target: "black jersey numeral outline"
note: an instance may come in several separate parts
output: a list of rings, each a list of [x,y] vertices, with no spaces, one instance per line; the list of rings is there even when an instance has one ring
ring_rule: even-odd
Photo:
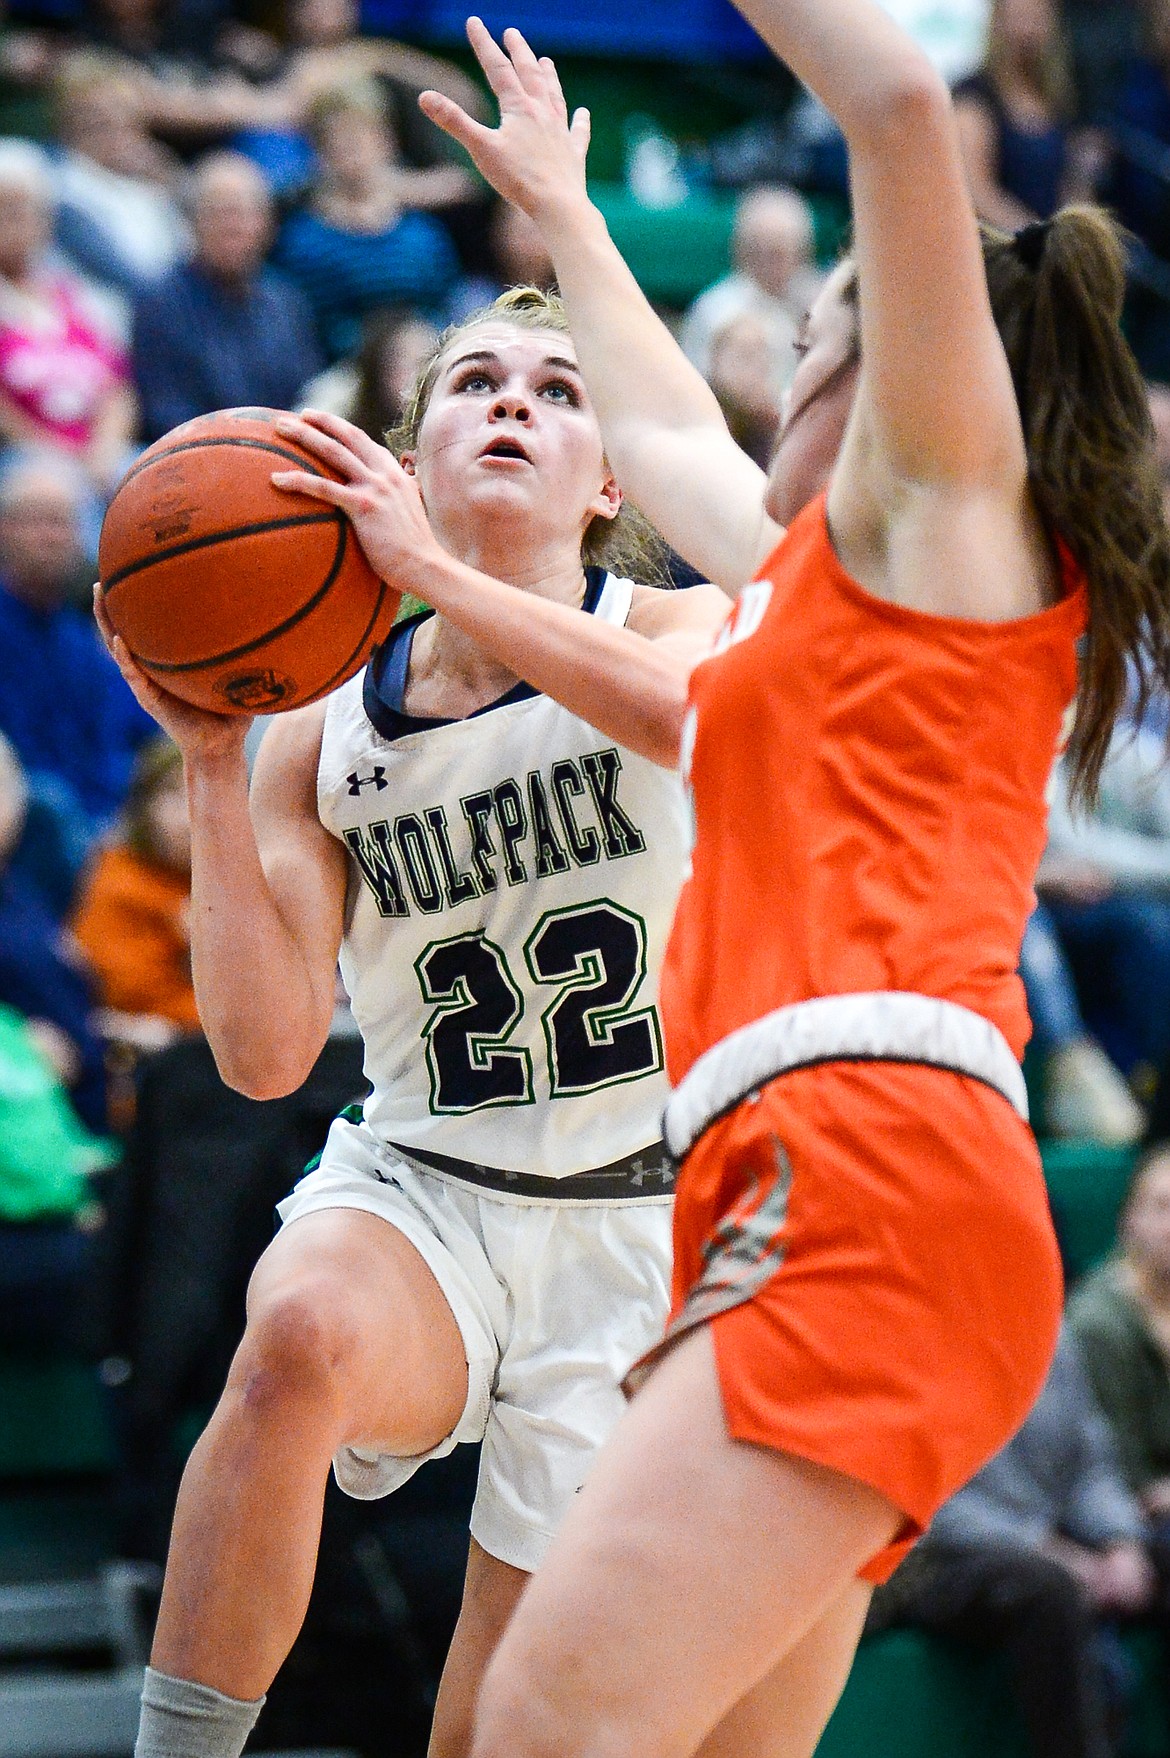
[[[549,1088],[552,1099],[580,1096],[658,1073],[664,1065],[661,1028],[654,1004],[636,1010],[630,1005],[646,974],[646,928],[643,918],[606,898],[545,913],[524,945],[525,963],[534,982],[557,993],[541,1015],[547,1051]],[[523,1014],[524,998],[501,949],[479,933],[469,933],[430,943],[414,962],[423,998],[434,1009],[423,1028],[430,1083],[430,1111],[436,1115],[465,1114],[487,1108],[534,1104],[532,1056],[527,1048],[508,1044]]]
[[[663,1068],[662,1034],[654,1004],[633,1010],[630,1005],[646,974],[646,927],[642,917],[604,897],[590,903],[546,912],[524,946],[525,958],[531,977],[542,986],[558,985],[558,994],[541,1015],[547,1048],[552,1098],[582,1095],[645,1077]]]
[[[430,1107],[432,1114],[462,1114],[491,1107],[534,1104],[531,1054],[526,1048],[506,1045],[523,1013],[523,996],[513,978],[501,949],[480,934],[469,933],[429,944],[414,962],[423,997],[434,1009],[423,1030],[431,1088]]]

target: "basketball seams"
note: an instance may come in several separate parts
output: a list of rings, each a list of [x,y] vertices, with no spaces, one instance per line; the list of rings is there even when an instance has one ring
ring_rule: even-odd
[[[241,436],[218,436],[213,435],[168,446],[166,450],[141,459],[127,471],[119,483],[120,488],[155,464],[183,452],[220,446],[225,446],[265,451],[294,463],[305,472],[331,480],[318,461],[305,452],[296,451],[269,441]]]
[[[269,429],[279,412],[220,411],[198,422],[187,435],[166,436],[125,475],[113,500],[102,535],[100,597],[137,661],[164,687],[194,705],[220,712],[256,713],[293,707],[325,697],[362,665],[400,595],[371,568],[344,512],[313,495],[274,496],[270,472],[291,465],[320,482],[341,480],[336,472]],[[206,651],[217,639],[229,645],[215,654]]]
[[[107,599],[117,586],[137,574],[183,555],[237,539],[290,528],[344,521],[345,517],[338,508],[327,511],[295,515],[227,529],[185,541],[157,551],[114,572],[102,585],[102,600]]]
[[[299,702],[297,706],[306,706],[325,697],[353,674],[356,660],[360,664],[360,657],[380,617],[388,589],[385,581],[380,581],[378,595],[372,614],[360,639],[343,665],[317,690]]]
[[[338,529],[338,542],[333,561],[322,583],[302,606],[288,618],[245,643],[232,649],[198,660],[182,662],[164,662],[135,654],[138,663],[152,671],[169,675],[194,673],[214,666],[233,663],[266,646],[288,633],[318,606],[332,588],[341,570],[346,555],[350,525],[344,514],[337,512],[334,516]],[[252,530],[245,528],[229,535],[258,535],[275,528],[267,523]],[[283,521],[284,526],[322,520]],[[380,600],[386,586],[382,583]]]

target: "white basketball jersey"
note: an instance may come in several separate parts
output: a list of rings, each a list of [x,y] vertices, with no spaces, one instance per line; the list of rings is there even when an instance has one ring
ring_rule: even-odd
[[[366,1121],[381,1139],[455,1161],[551,1179],[586,1173],[658,1142],[667,1087],[656,998],[660,965],[685,858],[685,808],[678,777],[629,752],[526,684],[463,721],[418,720],[400,711],[415,620],[400,626],[366,670],[329,698],[318,777],[319,812],[325,827],[345,843],[352,858],[341,969],[366,1049]],[[590,568],[585,608],[615,625],[626,622],[632,585]]]

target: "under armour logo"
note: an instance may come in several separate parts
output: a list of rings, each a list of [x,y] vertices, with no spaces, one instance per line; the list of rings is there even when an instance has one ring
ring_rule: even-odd
[[[351,772],[347,777],[348,785],[348,791],[351,796],[360,796],[361,789],[367,785],[374,785],[377,791],[381,791],[389,785],[385,778],[385,770],[382,765],[374,765],[372,774],[365,776],[359,776],[358,772]]]

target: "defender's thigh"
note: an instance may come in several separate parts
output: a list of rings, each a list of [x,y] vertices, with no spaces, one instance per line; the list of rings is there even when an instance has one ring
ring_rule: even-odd
[[[785,1658],[736,1705],[706,1739],[695,1758],[811,1758],[848,1679],[872,1593],[868,1583],[855,1579],[835,1604],[831,1606]]]
[[[248,1324],[240,1354],[281,1375],[287,1384],[322,1381],[335,1403],[338,1442],[407,1454],[422,1452],[444,1440],[459,1420],[467,1398],[468,1372],[462,1336],[453,1313],[424,1257],[402,1232],[379,1216],[353,1208],[314,1211],[286,1224],[258,1262],[248,1290]]]
[[[874,1490],[825,1468],[727,1436],[707,1326],[678,1342],[658,1367],[601,1455],[504,1636],[485,1683],[476,1758],[552,1758],[567,1751],[658,1758],[693,1753],[730,1710],[767,1676],[844,1593],[861,1567],[891,1540],[903,1517]]]

